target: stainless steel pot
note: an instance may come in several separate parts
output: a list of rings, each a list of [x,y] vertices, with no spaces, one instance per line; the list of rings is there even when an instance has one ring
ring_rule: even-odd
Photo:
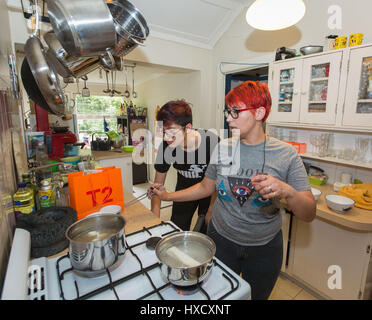
[[[105,273],[107,268],[110,271],[119,266],[123,259],[126,247],[125,244],[125,235],[124,230],[125,224],[125,220],[122,216],[115,214],[105,214],[103,215],[94,215],[78,221],[70,226],[66,231],[66,237],[70,242],[69,249],[69,253],[71,264],[75,272],[80,275],[86,277],[95,277]]]
[[[187,286],[194,285],[201,282],[208,276],[214,265],[213,258],[215,254],[216,248],[214,241],[210,237],[198,232],[189,231],[174,233],[160,240],[156,246],[156,254],[161,264],[161,269],[162,273],[170,283],[180,286]]]
[[[79,78],[97,69],[100,65],[100,59],[97,57],[85,58],[73,57],[64,49],[53,31],[49,31],[44,35],[44,39],[47,44],[49,48],[47,52],[47,57],[49,61],[60,75],[65,78],[72,76]]]
[[[48,11],[48,15],[54,31],[59,41],[67,52],[74,57],[86,57],[97,56],[105,53],[107,48],[113,48],[116,43],[116,38],[115,27],[109,10],[104,0],[47,0]]]

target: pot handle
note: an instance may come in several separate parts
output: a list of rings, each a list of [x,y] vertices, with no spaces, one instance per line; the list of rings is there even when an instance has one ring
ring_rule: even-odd
[[[38,37],[39,25],[39,16],[37,0],[34,0],[33,3],[33,9],[35,13],[35,21],[32,19],[33,24],[35,23],[35,29],[32,35],[32,37]]]
[[[129,39],[134,42],[136,44],[142,46],[146,46],[141,42],[132,37]]]
[[[100,60],[104,67],[106,68],[113,69],[116,65],[115,61],[111,52],[109,48],[107,48],[105,54],[100,55]],[[108,60],[107,58],[108,56]]]

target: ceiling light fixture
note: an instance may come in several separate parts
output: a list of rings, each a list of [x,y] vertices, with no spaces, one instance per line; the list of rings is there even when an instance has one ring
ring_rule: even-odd
[[[302,19],[306,10],[304,2],[301,0],[255,0],[252,5],[248,9],[246,15],[247,23],[256,29],[268,31],[283,29],[294,25]]]

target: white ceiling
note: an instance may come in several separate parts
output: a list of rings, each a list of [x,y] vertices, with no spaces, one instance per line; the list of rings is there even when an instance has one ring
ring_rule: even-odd
[[[168,40],[171,40],[210,49],[212,49],[221,36],[228,28],[244,7],[249,5],[254,0],[159,0],[155,1],[143,0],[130,0],[130,2],[140,10],[147,22],[152,36]]]

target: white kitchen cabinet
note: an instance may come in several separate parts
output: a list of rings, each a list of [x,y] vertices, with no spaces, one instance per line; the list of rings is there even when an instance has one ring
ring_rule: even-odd
[[[372,46],[350,48],[350,52],[348,66],[348,72],[344,110],[342,124],[346,126],[361,127],[359,126],[372,128]]]
[[[318,218],[310,223],[305,222],[295,218],[294,234],[294,239],[291,247],[292,253],[290,275],[300,282],[312,289],[324,297],[332,299],[371,299],[363,293],[369,289],[365,286],[370,276],[369,268],[371,239],[371,233],[365,232],[359,232],[326,222]],[[339,283],[336,282],[336,271],[340,276]],[[340,284],[340,288],[333,288],[336,284]]]
[[[301,77],[302,69],[302,60],[298,59],[294,60],[287,60],[275,63],[273,66],[273,79],[271,91],[272,99],[272,106],[269,118],[270,121],[299,122],[300,106]]]
[[[269,118],[270,122],[295,122],[314,124],[334,124],[336,119],[336,111],[341,67],[342,51],[318,54],[310,56],[306,56],[273,63],[271,91],[272,97],[272,109]]]
[[[127,157],[111,158],[107,159],[103,159],[96,161],[98,162],[100,166],[105,167],[114,166],[121,169],[121,176],[122,180],[123,188],[132,193],[133,191],[132,165],[132,158],[133,157],[129,156]]]
[[[336,111],[341,65],[342,52],[334,52],[334,53],[315,56],[303,59],[301,94],[300,122],[304,123],[327,124],[334,124],[336,117]]]

